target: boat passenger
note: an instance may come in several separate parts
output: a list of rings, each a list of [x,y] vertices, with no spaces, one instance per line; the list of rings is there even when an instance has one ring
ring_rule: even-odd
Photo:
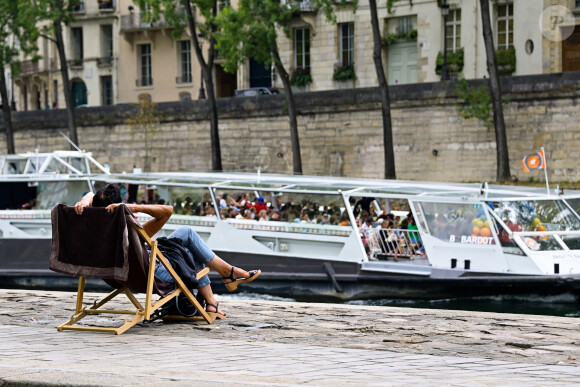
[[[236,290],[239,284],[251,282],[261,274],[261,270],[246,271],[229,264],[215,254],[191,227],[182,226],[169,235],[169,238],[176,238],[180,240],[183,247],[191,252],[196,263],[197,269],[207,266],[219,273],[226,287],[230,292]],[[105,207],[109,213],[113,211],[122,203],[119,187],[109,183],[95,194],[89,191],[74,207],[77,214],[82,215],[84,208],[88,206]],[[169,219],[173,212],[173,207],[165,205],[148,205],[126,204],[129,210],[135,213],[141,212],[154,217],[143,225],[145,232],[152,238]],[[206,311],[224,316],[210,286],[209,276],[205,275],[198,282],[198,291],[206,303]],[[157,264],[155,275],[161,279],[173,283],[173,279],[163,265]]]
[[[273,210],[275,211],[272,211],[270,219],[272,221],[280,221],[280,212],[277,210]]]
[[[264,222],[269,221],[268,217],[267,216],[267,211],[265,210],[261,210],[258,215],[258,222]]]

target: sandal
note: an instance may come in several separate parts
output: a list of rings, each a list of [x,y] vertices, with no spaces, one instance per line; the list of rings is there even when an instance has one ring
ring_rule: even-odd
[[[215,319],[225,319],[226,317],[226,315],[222,312],[218,312],[219,309],[218,308],[219,303],[216,302],[216,304],[206,303],[206,313],[207,313]],[[215,312],[208,311],[207,308],[207,307],[212,306],[215,310]]]
[[[222,280],[231,280],[231,282],[225,283],[226,288],[231,292],[235,291],[238,287],[239,284],[244,283],[248,283],[254,280],[261,274],[261,270],[257,270],[249,271],[250,276],[246,278],[234,278],[234,271],[235,267],[233,265],[232,267],[230,275],[226,277],[222,277]]]

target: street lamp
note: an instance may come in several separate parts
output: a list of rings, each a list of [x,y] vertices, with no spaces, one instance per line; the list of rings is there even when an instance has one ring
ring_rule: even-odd
[[[441,79],[442,81],[450,79],[449,74],[447,60],[447,19],[449,12],[449,5],[446,0],[443,0],[443,3],[441,5],[441,13],[443,17],[444,23],[444,36],[443,59],[443,64],[441,70]]]

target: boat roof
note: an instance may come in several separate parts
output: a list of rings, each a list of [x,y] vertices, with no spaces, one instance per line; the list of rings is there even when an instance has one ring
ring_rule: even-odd
[[[460,183],[426,182],[403,180],[390,180],[323,176],[289,175],[254,173],[237,173],[217,172],[205,173],[170,172],[166,173],[112,174],[102,178],[108,182],[130,182],[134,184],[144,184],[164,186],[168,185],[190,187],[208,187],[226,190],[246,190],[276,192],[324,194],[331,194],[342,193],[347,196],[364,197],[385,197],[446,198],[495,199],[523,199],[527,198],[542,199],[552,199],[558,196],[557,190],[552,190],[548,192],[546,188],[499,185],[490,185],[486,183]],[[580,191],[576,191],[569,194],[580,195]]]
[[[503,185],[491,185],[487,183],[461,183],[413,181],[321,176],[271,174],[239,172],[168,172],[111,174],[108,169],[93,158],[91,152],[69,151],[55,151],[50,153],[29,152],[20,154],[0,156],[0,181],[45,181],[66,179],[100,181],[112,183],[125,183],[166,186],[174,186],[231,190],[318,194],[342,194],[355,197],[437,199],[457,200],[459,198],[466,200],[485,200],[552,199],[563,196],[559,189],[548,189],[544,187],[534,187]],[[563,197],[580,197],[580,191],[569,191]]]
[[[109,174],[108,168],[102,165],[92,157],[92,153],[88,152],[72,151],[54,151],[49,153],[32,152],[4,155],[0,155],[0,179],[7,181],[15,181],[22,180],[29,181],[32,177],[36,180],[44,180],[57,178],[65,178],[76,177],[86,179],[86,176],[96,173]]]

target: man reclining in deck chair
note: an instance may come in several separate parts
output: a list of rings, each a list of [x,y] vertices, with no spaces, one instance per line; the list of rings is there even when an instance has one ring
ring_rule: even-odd
[[[188,250],[193,256],[196,267],[189,269],[196,270],[202,270],[206,265],[220,274],[229,292],[236,290],[239,284],[251,282],[261,274],[261,270],[246,271],[230,265],[215,254],[199,236],[194,230],[184,225],[175,231],[167,238],[171,241]],[[84,208],[88,206],[105,207],[108,212],[113,212],[122,202],[119,187],[109,183],[95,194],[88,192],[74,207],[77,214],[82,215]],[[127,208],[134,213],[141,212],[154,217],[143,225],[143,229],[151,237],[157,233],[169,219],[173,212],[173,207],[164,205],[148,205],[126,204]],[[206,302],[206,311],[213,314],[218,318],[222,318],[226,315],[221,311],[212,291],[209,279],[207,275],[199,279],[198,290],[200,295]],[[159,264],[156,268],[155,275],[164,281],[173,282],[172,278],[163,266]]]

